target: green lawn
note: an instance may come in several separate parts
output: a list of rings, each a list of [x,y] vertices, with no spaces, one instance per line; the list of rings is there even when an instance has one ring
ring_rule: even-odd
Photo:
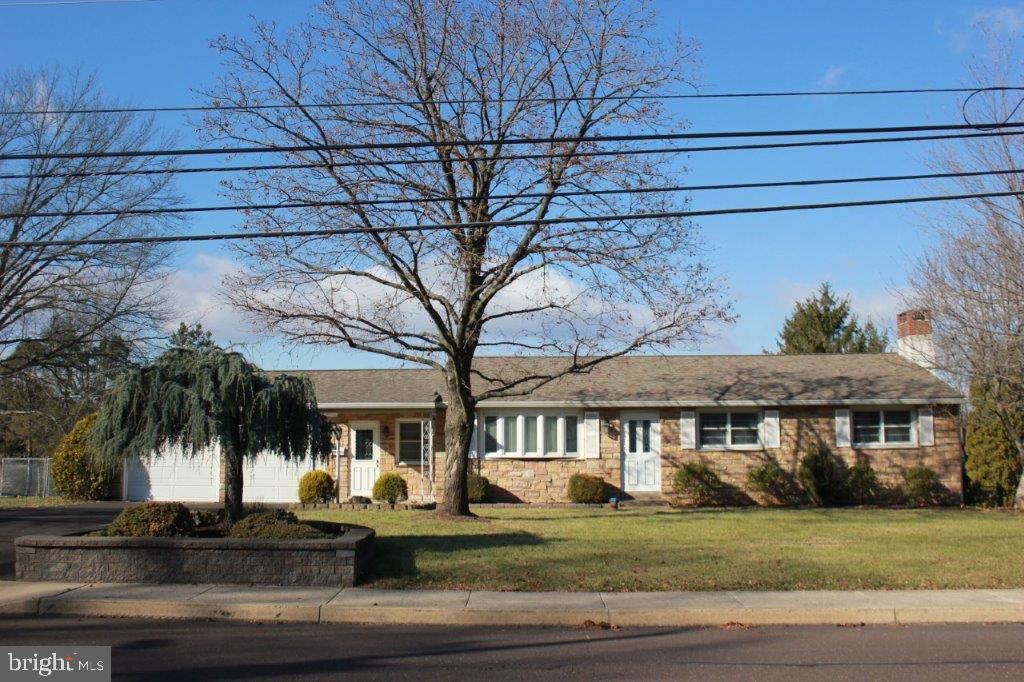
[[[69,502],[57,497],[37,497],[0,497],[0,509],[43,507],[61,505]]]
[[[1024,514],[952,509],[919,510],[791,509],[678,510],[659,508],[630,510],[505,508],[480,511],[481,521],[441,522],[428,512],[358,512],[334,510],[312,510],[299,513],[306,518],[340,521],[373,527],[377,532],[377,554],[367,584],[378,587],[405,588],[467,588],[513,590],[656,590],[958,588],[1024,587]]]

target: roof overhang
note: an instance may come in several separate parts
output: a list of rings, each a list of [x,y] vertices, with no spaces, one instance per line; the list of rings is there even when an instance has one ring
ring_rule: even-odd
[[[518,401],[484,400],[477,405],[481,408],[633,408],[668,407],[743,407],[800,406],[839,406],[930,405],[941,404],[960,405],[967,401],[961,397],[944,397],[940,398],[906,398],[902,399],[880,398],[860,398],[833,400],[801,399],[766,400],[698,400],[676,401],[542,401],[530,400]],[[431,410],[436,407],[444,407],[444,402],[428,402],[388,403],[319,403],[318,407],[323,410]]]

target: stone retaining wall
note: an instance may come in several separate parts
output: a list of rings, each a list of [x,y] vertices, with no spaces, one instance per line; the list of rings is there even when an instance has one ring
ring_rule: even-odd
[[[374,532],[367,528],[354,528],[337,538],[297,540],[259,540],[228,538],[140,538],[73,536],[24,536],[15,540],[17,580],[31,581],[96,582],[187,583],[346,587],[355,585],[365,572],[373,552]]]

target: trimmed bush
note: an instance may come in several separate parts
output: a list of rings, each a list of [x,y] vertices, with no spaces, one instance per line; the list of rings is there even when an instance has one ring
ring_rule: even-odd
[[[798,467],[797,478],[812,503],[817,506],[834,506],[842,501],[845,490],[845,481],[844,472],[827,445],[822,441],[818,441],[809,447],[801,459]]]
[[[112,521],[105,531],[105,535],[119,537],[187,537],[195,535],[195,526],[192,515],[184,505],[174,502],[149,502],[125,509]]]
[[[373,499],[382,500],[394,504],[400,500],[408,499],[408,488],[405,479],[393,472],[388,472],[381,475],[374,484],[372,492]]]
[[[910,506],[928,506],[942,504],[945,492],[936,472],[926,466],[908,468],[904,473],[904,483],[902,491],[906,503]]]
[[[480,503],[486,501],[489,487],[489,479],[481,475],[470,472],[467,476],[467,486],[469,501],[472,503]]]
[[[332,477],[324,470],[315,470],[306,473],[300,479],[298,492],[300,502],[307,504],[314,503],[325,503],[333,499],[335,491],[335,483]]]
[[[98,415],[94,413],[79,420],[68,434],[60,443],[54,453],[51,466],[52,483],[55,491],[61,498],[84,500],[102,500],[110,497],[114,477],[113,472],[96,462],[90,440],[90,431]]]
[[[779,464],[773,461],[769,461],[749,469],[747,473],[747,490],[765,495],[777,502],[788,502],[793,497],[792,488],[789,477]]]
[[[673,488],[676,493],[686,497],[696,505],[701,506],[709,504],[716,500],[722,488],[722,481],[716,472],[703,461],[685,463],[677,469],[673,483]]]
[[[273,510],[264,512],[250,513],[232,526],[227,536],[235,538],[262,539],[311,539],[329,537],[324,533],[309,525],[300,522],[293,513],[283,510]]]
[[[875,498],[879,491],[878,479],[875,471],[867,461],[861,460],[849,469],[846,484],[848,496],[851,502],[860,505]]]
[[[587,474],[575,473],[568,479],[567,496],[573,503],[584,504],[600,504],[606,502],[605,487],[605,481],[601,477]]]

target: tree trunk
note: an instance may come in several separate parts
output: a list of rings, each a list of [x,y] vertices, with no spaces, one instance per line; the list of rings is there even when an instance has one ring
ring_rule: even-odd
[[[243,468],[242,455],[239,449],[232,444],[222,444],[222,454],[225,464],[224,503],[226,526],[230,527],[233,523],[241,519],[243,514]]]
[[[1018,509],[1024,509],[1024,439],[1017,439],[1016,443],[1017,445],[1018,455],[1022,465],[1022,472],[1018,481],[1018,485],[1016,489],[1014,500],[1014,507]]]
[[[448,375],[446,382],[445,447],[445,469],[444,492],[437,506],[438,514],[449,516],[470,516],[467,482],[468,455],[471,443],[475,413],[475,406],[470,391],[462,387],[460,382],[453,372]]]

